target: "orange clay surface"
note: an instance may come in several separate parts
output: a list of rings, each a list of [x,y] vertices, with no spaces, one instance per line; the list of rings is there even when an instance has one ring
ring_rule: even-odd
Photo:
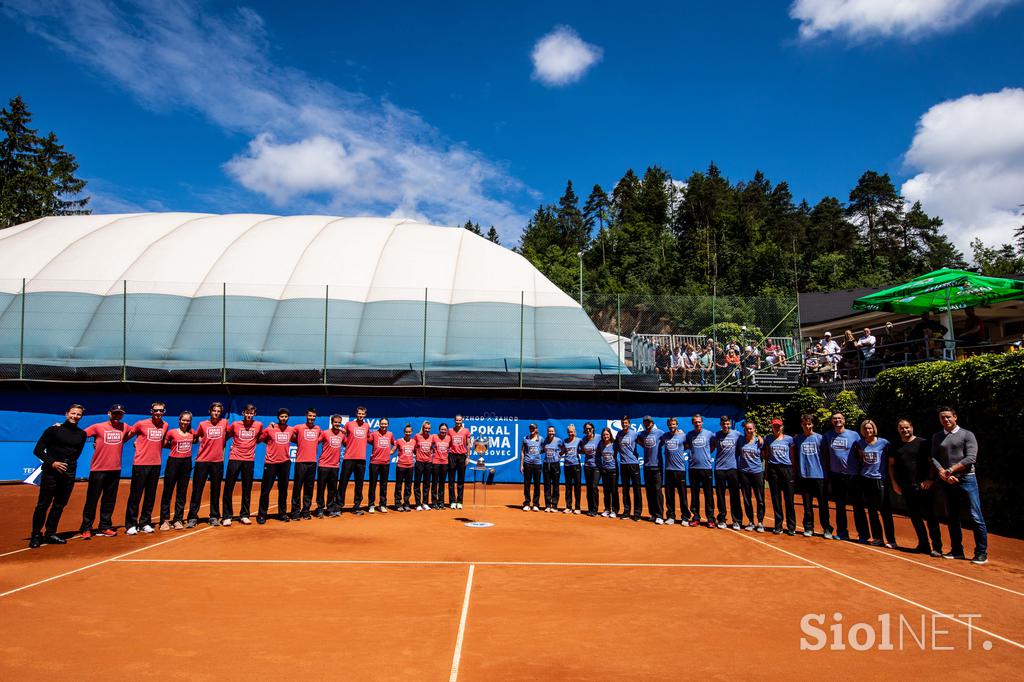
[[[0,485],[0,679],[262,679],[423,680],[936,679],[1021,680],[1024,663],[1024,542],[990,535],[990,564],[981,566],[837,541],[558,514],[522,512],[520,486],[489,487],[487,505],[469,505],[462,510],[379,514],[250,526],[213,527],[84,541],[25,550],[36,488]],[[846,628],[862,621],[873,628],[877,642],[867,650],[800,650],[802,616],[822,613],[826,630],[839,612]],[[69,539],[79,523],[86,485],[77,485],[60,527]],[[893,650],[879,650],[880,616],[890,617]],[[909,521],[896,518],[900,545],[915,545]],[[114,520],[121,524],[129,486],[123,481]],[[488,521],[493,527],[467,528],[466,520]]]

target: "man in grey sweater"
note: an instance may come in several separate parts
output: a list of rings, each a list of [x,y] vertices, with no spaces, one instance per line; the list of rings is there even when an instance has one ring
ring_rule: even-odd
[[[987,564],[987,531],[981,508],[979,490],[975,472],[978,449],[978,444],[974,433],[957,426],[957,413],[952,407],[940,407],[938,414],[942,430],[932,436],[932,457],[945,494],[951,547],[951,551],[943,554],[943,558],[964,559],[961,523],[961,510],[967,505],[974,524],[975,551],[972,564]]]

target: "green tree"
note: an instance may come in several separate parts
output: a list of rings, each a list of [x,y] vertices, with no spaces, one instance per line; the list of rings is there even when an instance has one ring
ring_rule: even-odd
[[[482,233],[479,224],[471,221],[467,220],[463,227],[465,229],[477,235],[482,235]]]
[[[868,264],[871,269],[877,268],[881,259],[880,255],[884,247],[893,247],[893,234],[897,232],[903,218],[903,198],[899,195],[888,174],[879,174],[874,171],[866,171],[859,179],[856,187],[850,192],[847,214],[859,228],[866,245]]]
[[[499,235],[495,227],[492,225],[489,229],[486,235],[487,239],[492,242],[499,245],[501,244],[500,240]]]

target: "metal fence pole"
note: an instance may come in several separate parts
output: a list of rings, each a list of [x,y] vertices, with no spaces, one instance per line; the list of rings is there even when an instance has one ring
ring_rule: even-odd
[[[717,289],[717,282],[713,285],[712,304],[712,341],[713,339],[712,352],[713,388],[712,390],[716,391],[718,387],[717,366],[718,341],[717,336],[716,311]]]
[[[226,383],[227,376],[226,369],[226,328],[227,330],[226,315],[227,308],[226,301],[226,292],[227,286],[225,281],[222,285],[222,383]]]
[[[427,346],[428,316],[428,288],[424,288],[424,298],[423,333],[422,359],[421,370],[421,386],[426,387],[426,368]]]
[[[127,308],[127,280],[123,280],[123,298],[122,321],[122,382],[125,382],[127,377]]]
[[[618,368],[617,375],[617,387],[620,392],[622,388],[622,365],[624,364],[622,346],[621,323],[621,294],[617,294],[616,299],[616,328],[618,355],[618,359],[617,364]]]
[[[19,379],[24,379],[24,356],[25,334],[26,302],[26,286],[27,280],[23,277],[23,282],[21,295],[20,326],[19,370]]]
[[[519,388],[523,389],[523,373],[524,351],[524,335],[525,313],[525,291],[521,290],[521,304],[520,327],[520,346],[519,369]]]
[[[325,285],[325,300],[324,333],[324,337],[323,368],[322,377],[324,386],[328,383],[328,371],[327,367],[328,361],[328,338],[329,316],[329,285]]]

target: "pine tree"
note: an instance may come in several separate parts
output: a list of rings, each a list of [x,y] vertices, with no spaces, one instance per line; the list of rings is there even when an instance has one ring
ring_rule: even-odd
[[[578,251],[584,248],[589,240],[589,231],[579,206],[579,200],[573,189],[572,181],[568,180],[565,192],[559,200],[556,213],[561,239],[561,245],[568,250]]]
[[[888,174],[879,174],[874,171],[867,171],[859,179],[857,185],[850,193],[847,213],[860,228],[866,246],[869,268],[877,269],[883,248],[897,248],[893,234],[898,229],[903,217],[903,199],[896,190]]]
[[[465,229],[477,235],[482,235],[482,233],[479,224],[471,221],[467,220],[463,227]]]
[[[500,240],[499,235],[495,227],[492,225],[489,229],[486,235],[486,239],[494,243],[499,245],[501,244]]]

